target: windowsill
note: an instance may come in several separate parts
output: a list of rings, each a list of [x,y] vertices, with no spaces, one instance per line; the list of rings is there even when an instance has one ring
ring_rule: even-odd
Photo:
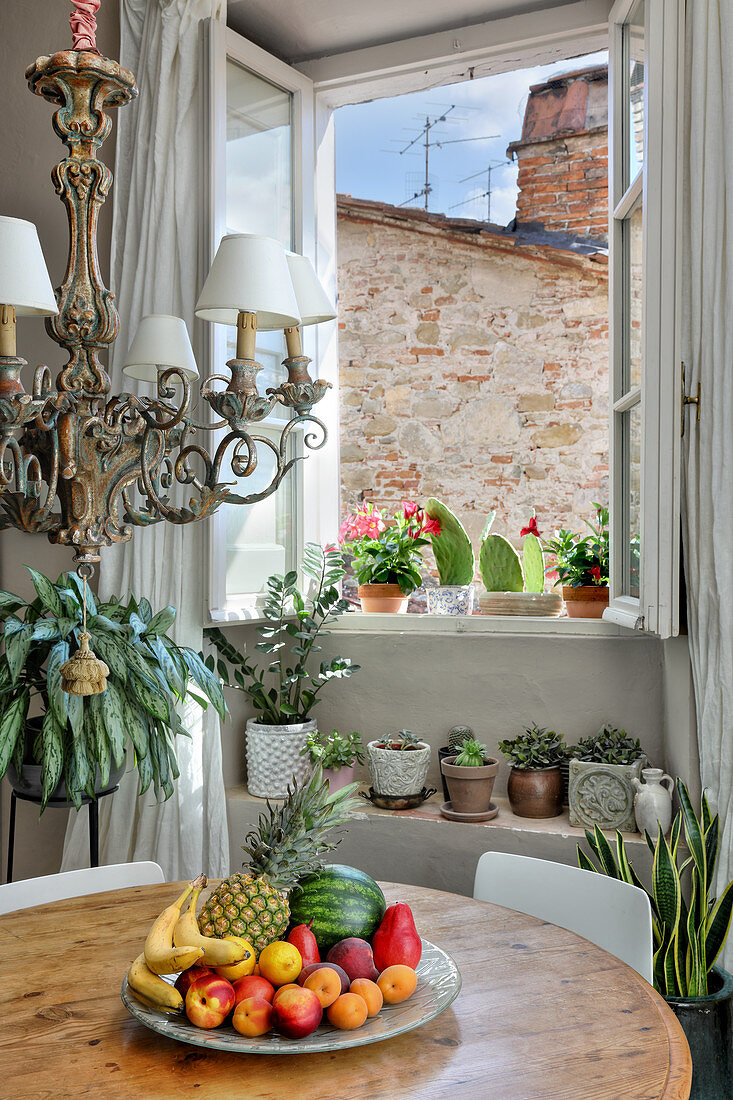
[[[444,635],[466,634],[471,635],[538,635],[558,638],[562,637],[583,636],[638,638],[645,635],[615,623],[602,620],[517,616],[472,615],[456,616],[421,614],[385,614],[356,611],[345,614],[330,628],[333,632],[345,633]]]

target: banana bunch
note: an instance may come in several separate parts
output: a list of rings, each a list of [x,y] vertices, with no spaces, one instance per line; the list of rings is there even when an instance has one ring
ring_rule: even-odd
[[[148,933],[143,951],[130,966],[127,976],[128,986],[142,1003],[161,1012],[172,1014],[180,1013],[184,1006],[182,995],[159,975],[176,973],[187,969],[199,962],[219,966],[237,962],[244,958],[247,949],[239,944],[200,935],[196,916],[196,902],[207,881],[205,875],[201,875],[190,883],[180,896],[159,915]],[[181,916],[181,909],[191,894],[190,908]]]

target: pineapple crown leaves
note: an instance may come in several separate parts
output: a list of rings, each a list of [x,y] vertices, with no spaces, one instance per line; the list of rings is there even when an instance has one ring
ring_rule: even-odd
[[[249,868],[254,875],[264,875],[274,887],[289,890],[303,877],[322,868],[321,854],[334,849],[342,839],[327,836],[331,831],[345,824],[359,807],[358,799],[352,797],[359,784],[354,783],[334,792],[329,791],[328,783],[323,780],[322,768],[316,765],[311,776],[300,784],[292,783],[282,804],[274,806],[268,801],[266,810],[260,815],[257,827],[248,834],[242,849],[249,857]]]
[[[262,640],[254,648],[268,659],[260,666],[234,647],[218,628],[207,628],[204,633],[219,655],[206,658],[209,671],[218,673],[225,685],[248,695],[258,714],[258,719],[265,724],[283,724],[305,721],[318,702],[321,689],[332,680],[348,678],[360,668],[349,659],[339,656],[322,661],[315,667],[315,656],[322,651],[317,641],[329,633],[328,627],[350,606],[339,594],[338,586],[345,573],[342,554],[335,548],[322,549],[318,544],[308,543],[303,551],[302,570],[310,585],[306,595],[298,589],[298,574],[292,571],[284,575],[272,575],[267,582],[267,596],[263,610],[266,622],[256,628]]]

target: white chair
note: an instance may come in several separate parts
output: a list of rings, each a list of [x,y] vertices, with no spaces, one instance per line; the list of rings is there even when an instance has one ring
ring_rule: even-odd
[[[50,902],[129,887],[163,883],[165,879],[162,869],[156,862],[142,861],[74,870],[47,876],[26,879],[0,885],[0,915]]]
[[[544,920],[571,931],[597,945],[629,965],[651,984],[653,947],[652,916],[650,902],[644,890],[627,883],[582,869],[541,859],[497,852],[487,852],[480,857],[476,871],[473,895],[475,899],[500,905]]]

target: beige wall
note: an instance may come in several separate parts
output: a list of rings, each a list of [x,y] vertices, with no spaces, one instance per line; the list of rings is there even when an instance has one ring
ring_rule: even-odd
[[[71,5],[55,0],[3,0],[0,27],[0,86],[3,103],[3,155],[0,164],[0,213],[36,223],[53,285],[58,287],[64,276],[68,246],[68,229],[65,211],[51,184],[50,171],[67,151],[52,130],[53,105],[29,92],[23,73],[38,56],[71,47],[68,17]],[[66,811],[48,810],[38,822],[38,807],[18,802],[16,829],[15,878],[58,870]],[[31,590],[24,562],[55,575],[71,565],[71,552],[50,545],[45,537],[4,530],[0,535],[0,587],[27,593]],[[34,366],[45,361],[54,371],[66,361],[62,351],[47,335],[42,319],[20,319],[18,323],[18,353],[29,362],[23,373],[28,389]],[[107,0],[98,13],[98,47],[107,56],[117,57],[119,50],[119,23],[117,3]],[[102,276],[108,277],[112,209],[109,201],[101,212],[99,242]],[[0,833],[3,878],[7,848],[7,826],[10,795],[6,780],[0,786]],[[103,160],[114,168],[114,135],[103,148]]]

